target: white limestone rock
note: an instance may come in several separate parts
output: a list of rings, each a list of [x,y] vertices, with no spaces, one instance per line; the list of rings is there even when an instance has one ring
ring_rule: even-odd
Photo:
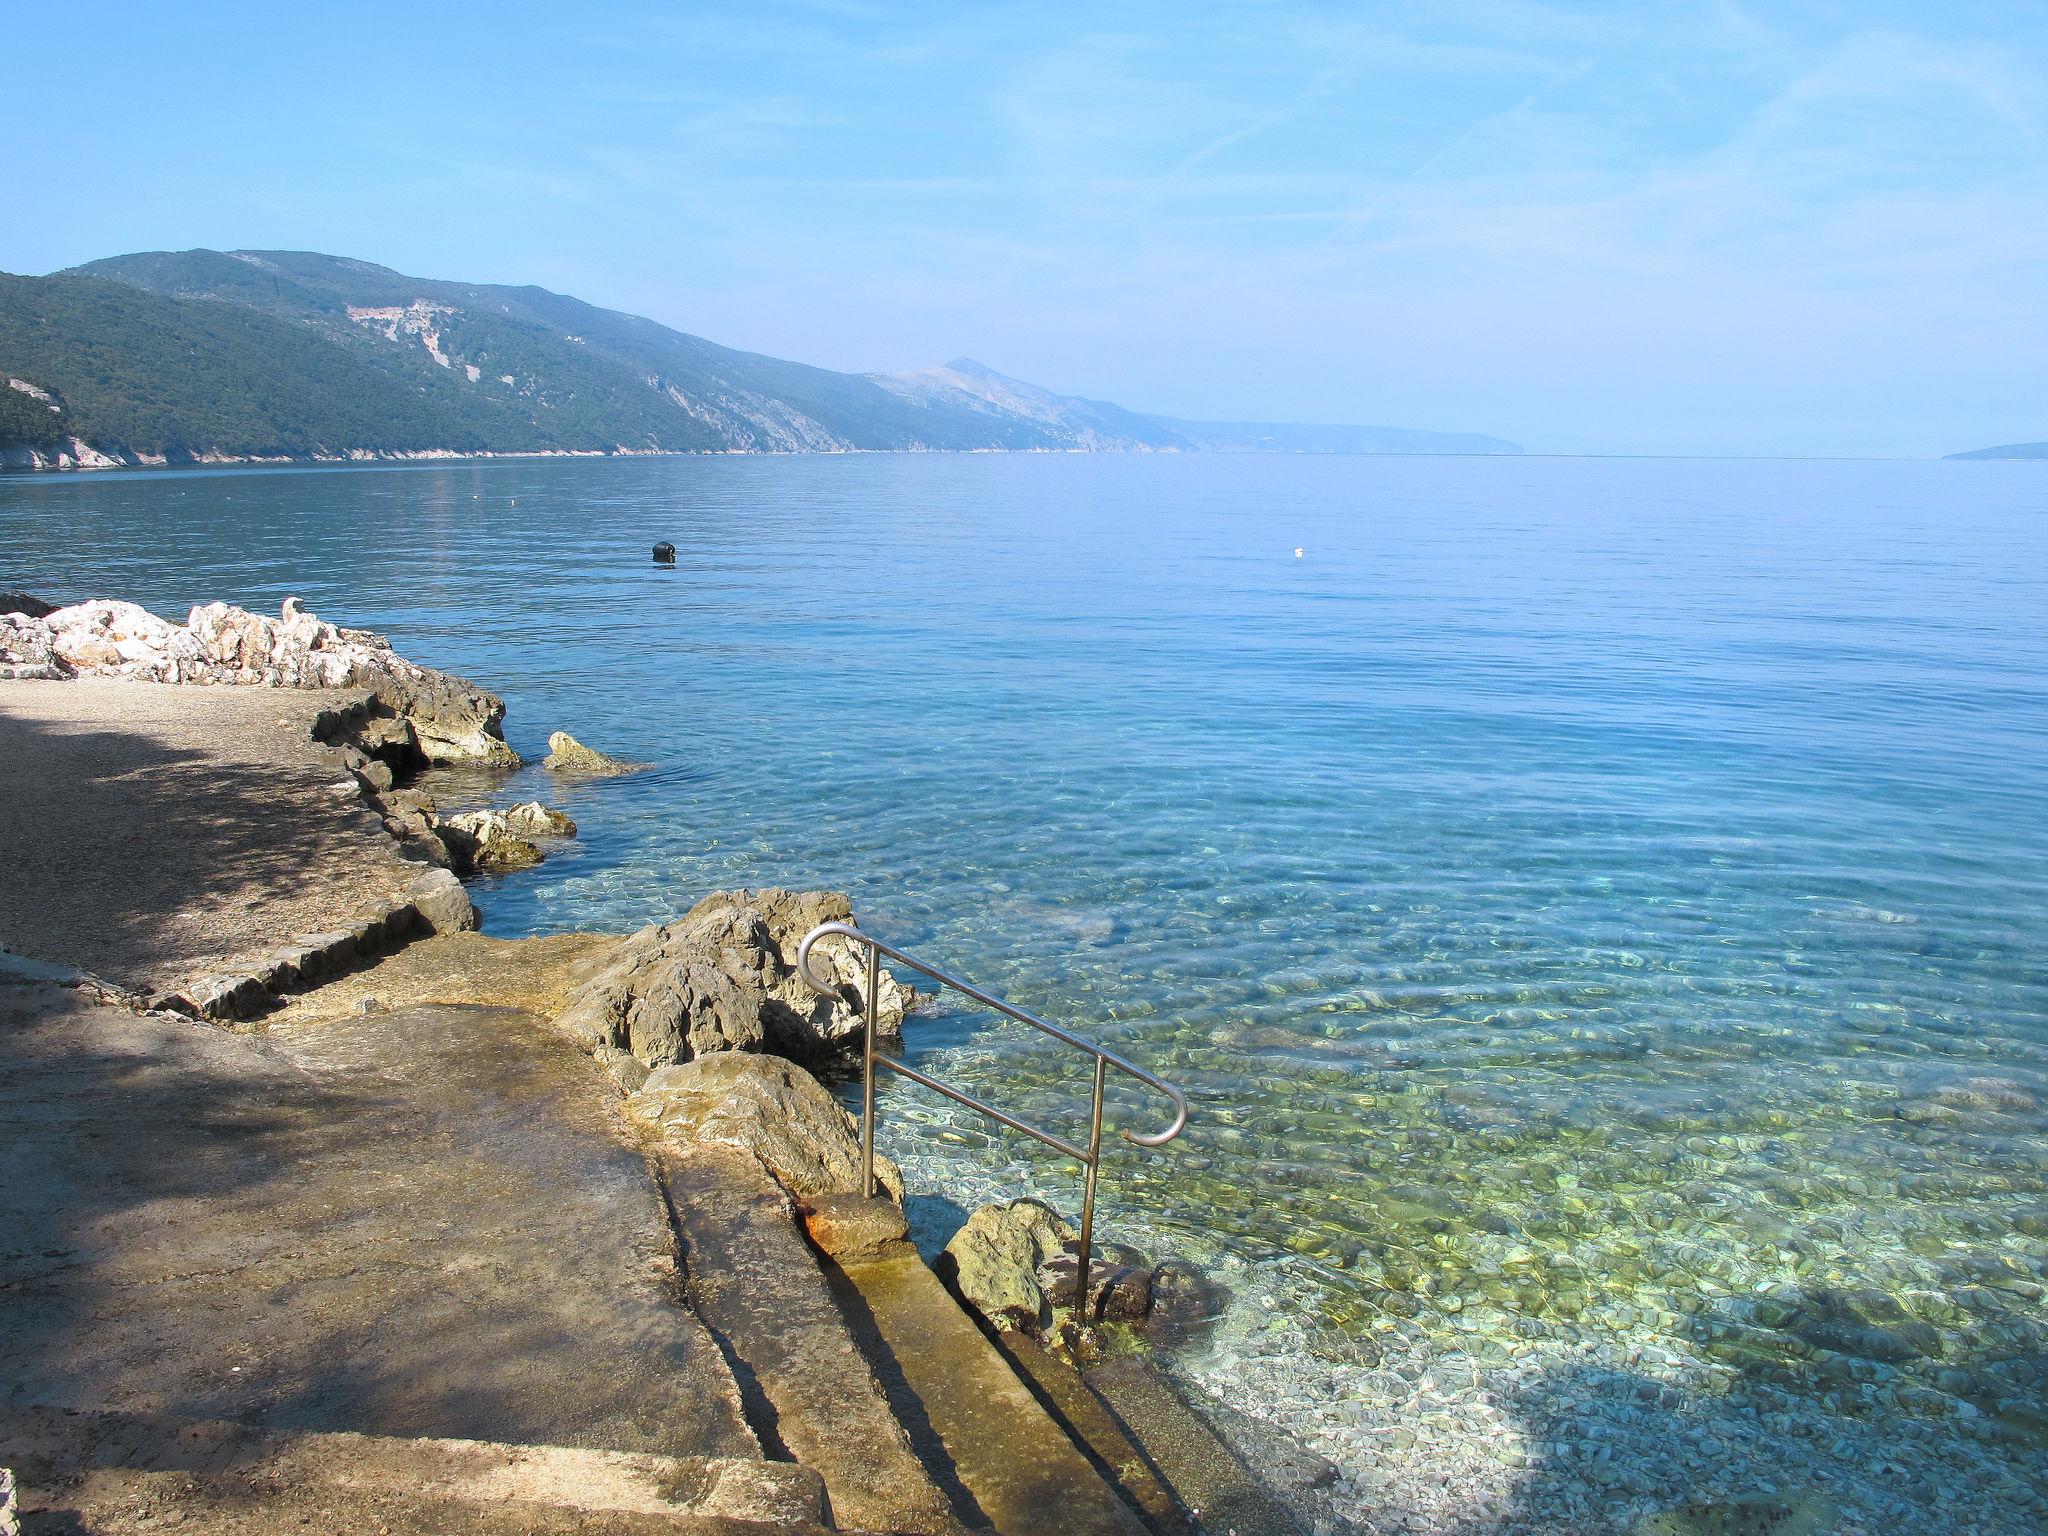
[[[427,763],[476,762],[516,765],[518,758],[502,738],[503,701],[459,679],[400,658],[381,635],[323,622],[289,598],[276,619],[220,602],[195,607],[183,626],[171,624],[133,603],[102,599],[66,606],[36,620],[20,614],[0,615],[0,675],[63,676],[64,672],[122,676],[163,683],[256,685],[313,689],[367,689],[387,716],[405,723],[406,747]]]

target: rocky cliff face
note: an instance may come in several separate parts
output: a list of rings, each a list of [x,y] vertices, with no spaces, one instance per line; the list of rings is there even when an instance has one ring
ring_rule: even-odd
[[[175,625],[132,603],[97,599],[37,615],[0,612],[0,677],[60,680],[84,674],[123,676],[153,682],[366,690],[378,720],[368,723],[378,755],[400,767],[456,762],[517,764],[518,758],[502,738],[503,700],[456,677],[417,665],[396,654],[385,637],[321,621],[290,598],[275,619],[219,602],[192,609],[185,625]]]

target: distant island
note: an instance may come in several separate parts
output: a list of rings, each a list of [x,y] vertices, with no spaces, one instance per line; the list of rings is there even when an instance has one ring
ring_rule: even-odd
[[[1949,460],[2048,459],[2048,441],[2002,445],[1948,455]]]
[[[367,262],[312,253],[198,250],[122,255],[42,277],[0,275],[0,467],[50,468],[193,462],[336,461],[505,454],[917,451],[1175,451],[1305,453],[1515,454],[1520,446],[1489,436],[1376,427],[1200,422],[1153,415],[1038,388],[966,359],[911,374],[846,374],[730,349],[649,321],[540,289],[417,279]]]

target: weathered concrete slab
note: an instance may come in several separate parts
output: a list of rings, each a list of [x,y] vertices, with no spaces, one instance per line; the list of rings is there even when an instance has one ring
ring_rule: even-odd
[[[816,1528],[824,1516],[823,1488],[816,1474],[792,1465],[745,1459],[682,1457],[552,1446],[516,1446],[440,1438],[399,1439],[360,1434],[265,1430],[225,1421],[184,1419],[157,1413],[0,1408],[0,1453],[18,1474],[30,1511],[57,1509],[88,1489],[102,1496],[122,1482],[103,1473],[177,1473],[209,1479],[233,1478],[244,1489],[320,1491],[328,1495],[400,1495],[407,1508],[514,1506],[531,1518],[550,1510],[659,1517],[665,1530],[679,1517],[705,1517],[801,1529]]]
[[[1004,1332],[992,1341],[1104,1478],[1116,1484],[1156,1536],[1198,1536],[1197,1529],[1181,1502],[1160,1476],[1146,1452],[1073,1367],[1055,1357],[1026,1332]]]
[[[671,1233],[640,1152],[622,1136],[600,1069],[531,1016],[517,1011],[425,1006],[247,1037],[160,1016],[140,1017],[49,986],[0,986],[0,1176],[8,1223],[0,1244],[0,1402],[130,1408],[267,1425],[711,1456],[760,1456],[717,1345],[680,1300]]]
[[[756,1160],[733,1149],[709,1145],[686,1153],[667,1147],[659,1153],[663,1179],[685,1248],[688,1298],[741,1365],[752,1414],[762,1438],[823,1476],[834,1521],[846,1528],[946,1536],[961,1530],[945,1497],[920,1462],[831,1296],[816,1260],[797,1227],[789,1199]]]
[[[395,1008],[420,1003],[472,1004],[520,1009],[549,1019],[566,1008],[569,991],[603,963],[623,940],[613,935],[575,933],[511,940],[470,932],[457,932],[420,939],[318,989],[286,999],[282,1007],[267,1017],[272,1028],[351,1015],[367,1008]]]
[[[0,946],[37,959],[77,966],[137,993],[169,989],[301,935],[346,930],[366,904],[395,902],[422,870],[405,861],[334,755],[309,740],[313,716],[336,702],[330,692],[242,687],[178,687],[116,679],[82,678],[67,682],[0,681]]]
[[[285,1482],[258,1471],[247,1473],[138,1472],[122,1469],[94,1472],[47,1492],[31,1490],[34,1502],[24,1507],[24,1536],[162,1536],[167,1531],[200,1536],[464,1536],[823,1536],[826,1528],[807,1523],[762,1522],[707,1515],[585,1511],[515,1503],[474,1505],[397,1486],[366,1488]]]
[[[1147,1462],[1168,1483],[1210,1536],[1305,1536],[1304,1528],[1244,1465],[1205,1422],[1193,1412],[1163,1375],[1141,1358],[1128,1357],[1089,1370],[1084,1378],[1089,1388],[1106,1404],[1143,1450]]]
[[[940,1471],[950,1493],[969,1502],[963,1523],[989,1525],[1004,1536],[1146,1536],[1146,1528],[1051,1417],[914,1250],[906,1255],[841,1266],[824,1261],[839,1300],[922,1460]]]

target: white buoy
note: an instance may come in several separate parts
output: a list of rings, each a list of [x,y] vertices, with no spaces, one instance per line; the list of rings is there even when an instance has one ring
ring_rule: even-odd
[[[1297,546],[1294,551],[1295,558],[1299,559],[1304,558],[1305,552],[1304,547]]]

